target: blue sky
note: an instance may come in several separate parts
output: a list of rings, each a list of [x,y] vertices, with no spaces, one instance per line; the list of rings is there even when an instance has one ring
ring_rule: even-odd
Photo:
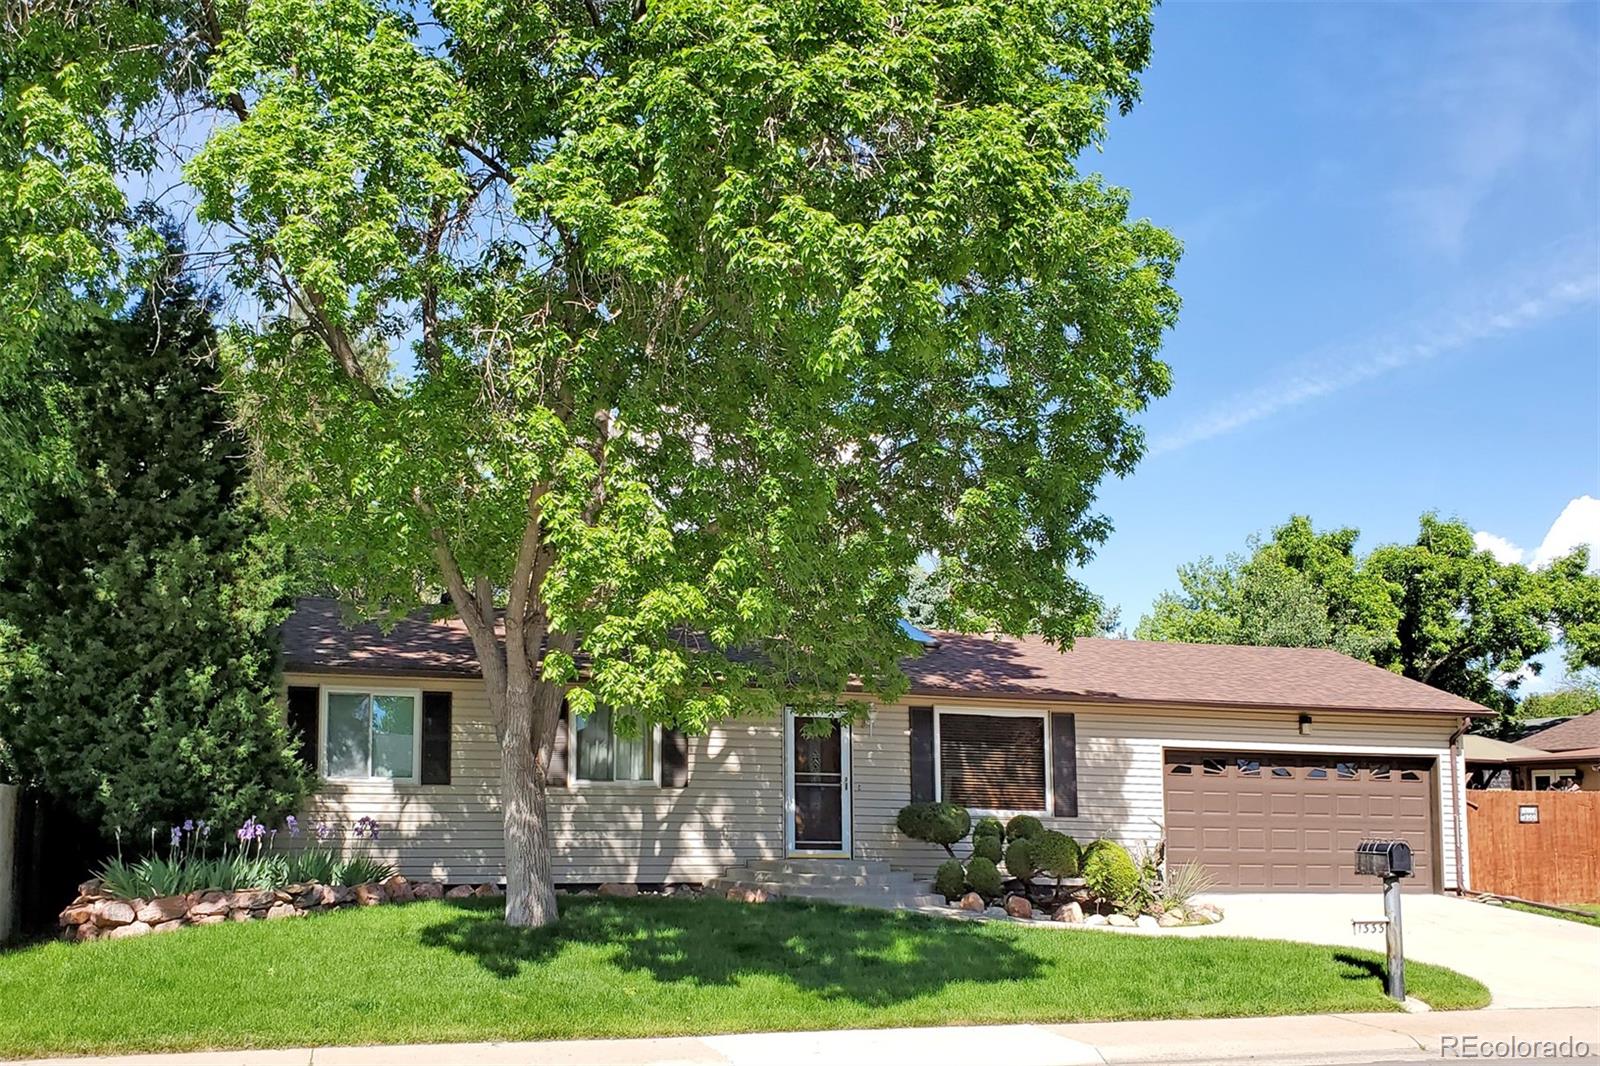
[[[1465,519],[1502,553],[1532,558],[1565,510],[1556,539],[1599,539],[1600,476],[1600,6],[1543,4],[1175,3],[1157,10],[1154,59],[1139,107],[1113,124],[1103,153],[1080,164],[1133,191],[1135,212],[1173,230],[1187,245],[1178,277],[1184,312],[1165,349],[1176,383],[1145,419],[1151,452],[1130,478],[1105,485],[1100,502],[1117,529],[1082,577],[1133,625],[1186,559],[1231,551],[1296,512],[1363,530],[1362,546],[1414,536],[1418,514],[1431,509]]]

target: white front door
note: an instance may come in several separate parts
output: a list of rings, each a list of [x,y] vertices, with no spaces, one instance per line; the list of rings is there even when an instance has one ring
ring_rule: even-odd
[[[794,855],[850,856],[851,848],[850,726],[834,719],[827,736],[806,737],[806,723],[820,720],[797,715],[785,709],[785,835],[787,852]]]

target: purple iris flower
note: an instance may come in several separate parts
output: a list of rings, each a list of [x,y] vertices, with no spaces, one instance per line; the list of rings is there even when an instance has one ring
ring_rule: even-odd
[[[297,818],[293,815],[288,815],[285,820],[287,830],[290,836],[295,837],[299,837],[299,824]]]
[[[195,828],[195,822],[191,819],[183,821],[182,830],[185,832],[192,832]]]
[[[183,831],[180,827],[174,826],[171,831],[171,835],[170,839],[172,847],[177,847],[181,842]]]
[[[325,841],[331,837],[334,831],[332,826],[326,821],[318,821],[314,828],[314,833],[319,841]]]

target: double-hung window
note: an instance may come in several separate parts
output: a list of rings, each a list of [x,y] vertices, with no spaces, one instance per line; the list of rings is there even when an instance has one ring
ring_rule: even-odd
[[[418,719],[421,695],[416,691],[324,689],[323,774],[328,779],[385,779],[413,781],[418,777]]]
[[[617,731],[618,717],[610,707],[598,704],[589,717],[575,720],[576,748],[576,779],[581,782],[612,782],[638,784],[655,783],[654,730],[648,727],[635,728],[631,736],[619,735]]]

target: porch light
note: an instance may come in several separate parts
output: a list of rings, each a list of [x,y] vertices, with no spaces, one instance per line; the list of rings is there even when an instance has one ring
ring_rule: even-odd
[[[1298,730],[1300,735],[1310,735],[1312,732],[1312,717],[1308,714],[1301,714],[1298,718]]]

